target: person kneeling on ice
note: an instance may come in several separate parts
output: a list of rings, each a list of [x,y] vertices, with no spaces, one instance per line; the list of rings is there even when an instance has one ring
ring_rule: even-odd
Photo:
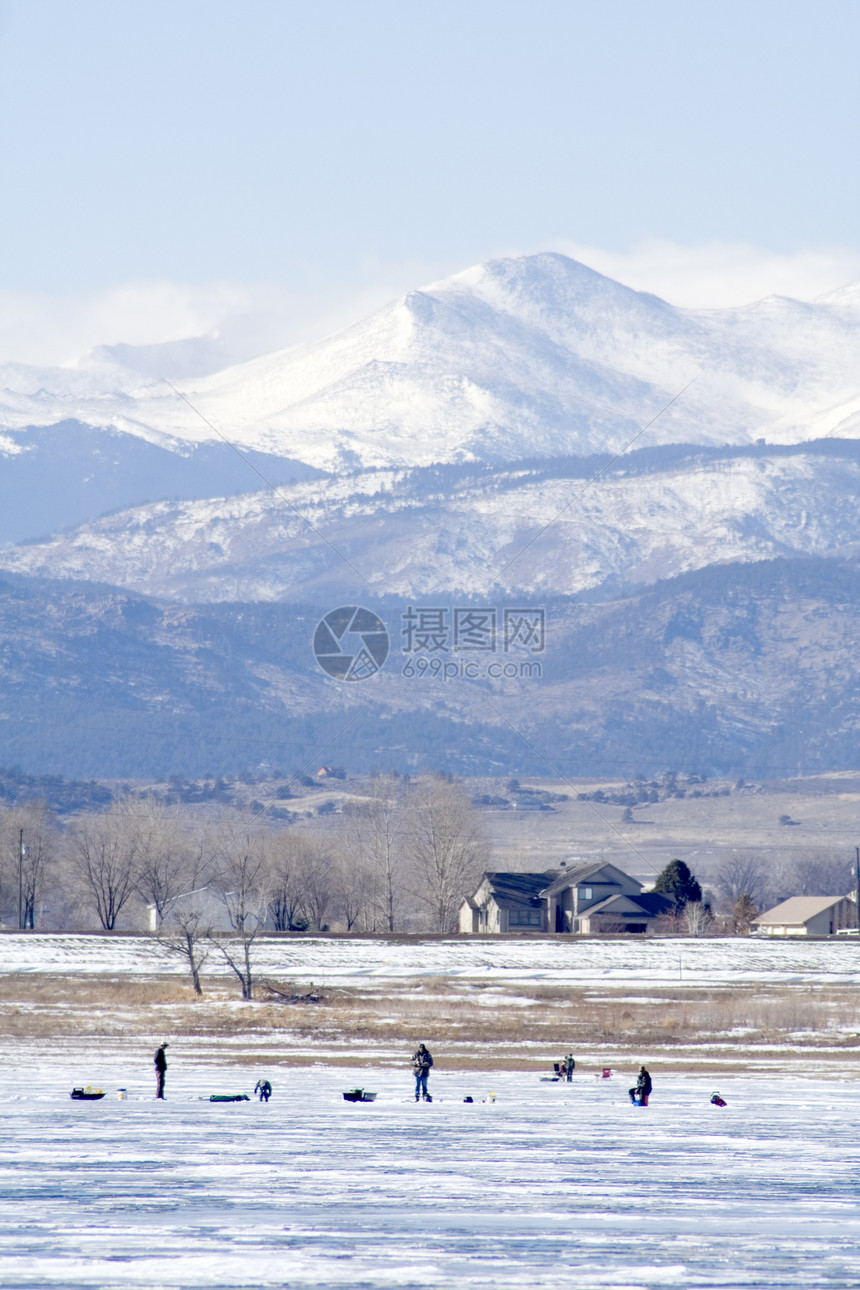
[[[631,1102],[633,1105],[647,1106],[649,1097],[652,1090],[652,1083],[650,1075],[643,1064],[639,1069],[635,1086],[628,1090]]]
[[[262,1079],[257,1082],[254,1091],[258,1095],[261,1102],[268,1102],[272,1092],[272,1084],[266,1079]]]
[[[419,1101],[422,1095],[425,1101],[432,1102],[432,1097],[428,1094],[427,1083],[430,1068],[433,1066],[433,1058],[423,1042],[412,1057],[412,1068],[416,1078],[415,1091],[415,1102]]]

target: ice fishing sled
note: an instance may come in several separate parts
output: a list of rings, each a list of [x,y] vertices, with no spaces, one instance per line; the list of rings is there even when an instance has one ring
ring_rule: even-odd
[[[73,1089],[70,1095],[72,1100],[100,1100],[106,1095],[102,1089],[94,1089],[89,1086],[85,1088],[81,1087]]]
[[[214,1094],[209,1096],[207,1100],[211,1103],[233,1103],[246,1101],[250,1100],[248,1095],[244,1094],[225,1095]]]
[[[363,1089],[356,1089],[343,1092],[343,1099],[348,1102],[374,1102],[377,1096],[377,1092],[370,1092]]]

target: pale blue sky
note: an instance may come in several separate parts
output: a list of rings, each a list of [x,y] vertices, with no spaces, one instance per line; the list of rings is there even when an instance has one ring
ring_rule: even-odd
[[[2,275],[6,304],[20,294],[70,299],[141,283],[230,284],[256,292],[272,287],[299,312],[413,285],[502,252],[561,245],[594,247],[622,257],[654,239],[673,247],[745,244],[766,257],[860,256],[860,77],[860,4],[853,0],[748,0],[744,3],[607,0],[427,0],[0,0],[0,113],[3,125]]]

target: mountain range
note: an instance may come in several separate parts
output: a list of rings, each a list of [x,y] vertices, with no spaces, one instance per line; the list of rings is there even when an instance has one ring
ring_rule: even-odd
[[[860,549],[860,441],[825,441],[781,448],[640,450],[615,463],[562,459],[511,468],[446,466],[405,471],[362,472],[221,498],[156,502],[116,512],[45,540],[0,550],[0,567],[26,575],[108,582],[139,593],[184,602],[298,600],[322,604],[332,598],[396,595],[405,598],[618,594],[714,563],[771,559],[778,556],[846,555]]]
[[[9,494],[34,460],[45,471],[67,459],[66,492],[83,494],[76,515],[61,522],[74,523],[112,507],[175,496],[201,496],[193,481],[196,464],[210,478],[212,453],[221,465],[222,490],[239,491],[255,486],[238,459],[227,469],[230,446],[261,455],[278,480],[313,471],[335,472],[467,462],[503,465],[527,460],[621,452],[629,444],[749,445],[759,439],[788,445],[825,437],[854,438],[860,434],[860,397],[857,380],[860,286],[838,290],[812,303],[773,297],[741,309],[688,310],[629,289],[559,254],[543,254],[489,262],[406,296],[329,338],[213,372],[220,351],[210,337],[162,345],[101,347],[70,368],[0,367],[0,447]],[[36,506],[4,540],[42,536],[57,526]]]
[[[540,662],[510,679],[464,675],[455,653],[444,656],[455,672],[449,679],[403,649],[403,605],[395,599],[371,602],[391,637],[390,657],[365,683],[339,684],[318,667],[311,648],[321,608],[298,603],[176,605],[96,583],[62,582],[5,575],[0,579],[0,663],[4,678],[0,731],[0,763],[79,778],[217,774],[243,769],[312,770],[329,761],[353,771],[440,769],[462,774],[632,776],[655,767],[746,779],[784,777],[859,766],[860,696],[856,664],[860,619],[859,561],[817,558],[712,566],[619,599],[585,603],[569,597],[545,600],[545,649],[538,655],[496,652],[494,662]]]
[[[814,764],[828,770],[851,760],[855,675],[844,659],[858,606],[847,593],[860,544],[860,287],[845,288],[809,303],[775,297],[734,310],[684,310],[628,288],[558,254],[494,260],[410,294],[332,337],[227,368],[212,337],[148,347],[105,346],[69,368],[0,367],[0,558],[8,604],[0,643],[8,661],[4,699],[9,743],[23,765],[75,774],[134,773],[134,759],[190,770],[198,740],[211,748],[216,773],[248,755],[255,720],[268,730],[288,713],[307,733],[301,749],[336,732],[357,697],[317,669],[310,648],[314,623],[337,604],[364,603],[395,622],[407,604],[552,606],[558,633],[544,685],[523,691],[521,712],[511,686],[498,688],[530,739],[551,748],[565,765],[620,766],[623,745],[609,731],[619,702],[639,716],[644,733],[626,741],[668,765],[673,736],[694,770],[800,763],[780,733],[784,702],[768,714],[751,676],[739,691],[731,631],[723,643],[714,596],[750,586],[748,569],[769,570],[795,602],[787,613],[803,632],[782,632],[775,601],[757,647],[772,677],[795,675],[806,651],[837,676],[839,722],[823,737],[824,687],[807,675],[788,705],[816,727]],[[373,756],[414,765],[426,733],[437,764],[521,766],[522,748],[486,706],[486,686],[447,686],[428,708],[424,692],[389,678],[380,683]],[[606,624],[650,640],[649,594],[665,629],[674,596],[707,638],[698,706],[693,664],[678,678],[661,653],[647,674],[670,676],[646,703],[646,678],[622,652],[600,682],[599,641]],[[24,712],[65,713],[78,729],[88,693],[95,723],[74,750],[65,738],[49,739]],[[119,691],[154,732],[128,749],[93,732],[125,709]],[[267,613],[279,625],[280,653],[264,662],[240,625]],[[70,648],[82,622],[112,639],[108,697],[102,654]],[[209,718],[192,712],[211,701],[246,732],[221,750]],[[23,604],[36,650],[20,655],[12,620]],[[167,662],[189,647],[200,686]],[[148,628],[114,633],[119,603]],[[812,567],[820,584],[817,615],[805,609]],[[709,735],[693,739],[689,722],[706,710]],[[205,644],[214,630],[224,656]]]

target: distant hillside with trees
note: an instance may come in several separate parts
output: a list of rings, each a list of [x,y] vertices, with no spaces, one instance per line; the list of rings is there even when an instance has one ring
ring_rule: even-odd
[[[383,670],[369,682],[338,686],[316,665],[311,647],[315,626],[329,607],[270,603],[176,606],[108,587],[4,575],[0,581],[0,649],[4,678],[0,715],[0,763],[36,775],[61,776],[78,781],[109,777],[228,775],[276,766],[312,768],[323,759],[363,772],[394,767],[403,772],[443,770],[460,775],[608,774],[649,779],[670,769],[710,776],[769,778],[860,767],[860,679],[855,648],[860,630],[860,560],[814,559],[709,567],[616,600],[556,598],[546,602],[546,649],[539,657],[542,676],[494,683],[487,679],[442,681],[401,674],[400,604],[387,599],[371,606],[388,623],[392,646]]]

